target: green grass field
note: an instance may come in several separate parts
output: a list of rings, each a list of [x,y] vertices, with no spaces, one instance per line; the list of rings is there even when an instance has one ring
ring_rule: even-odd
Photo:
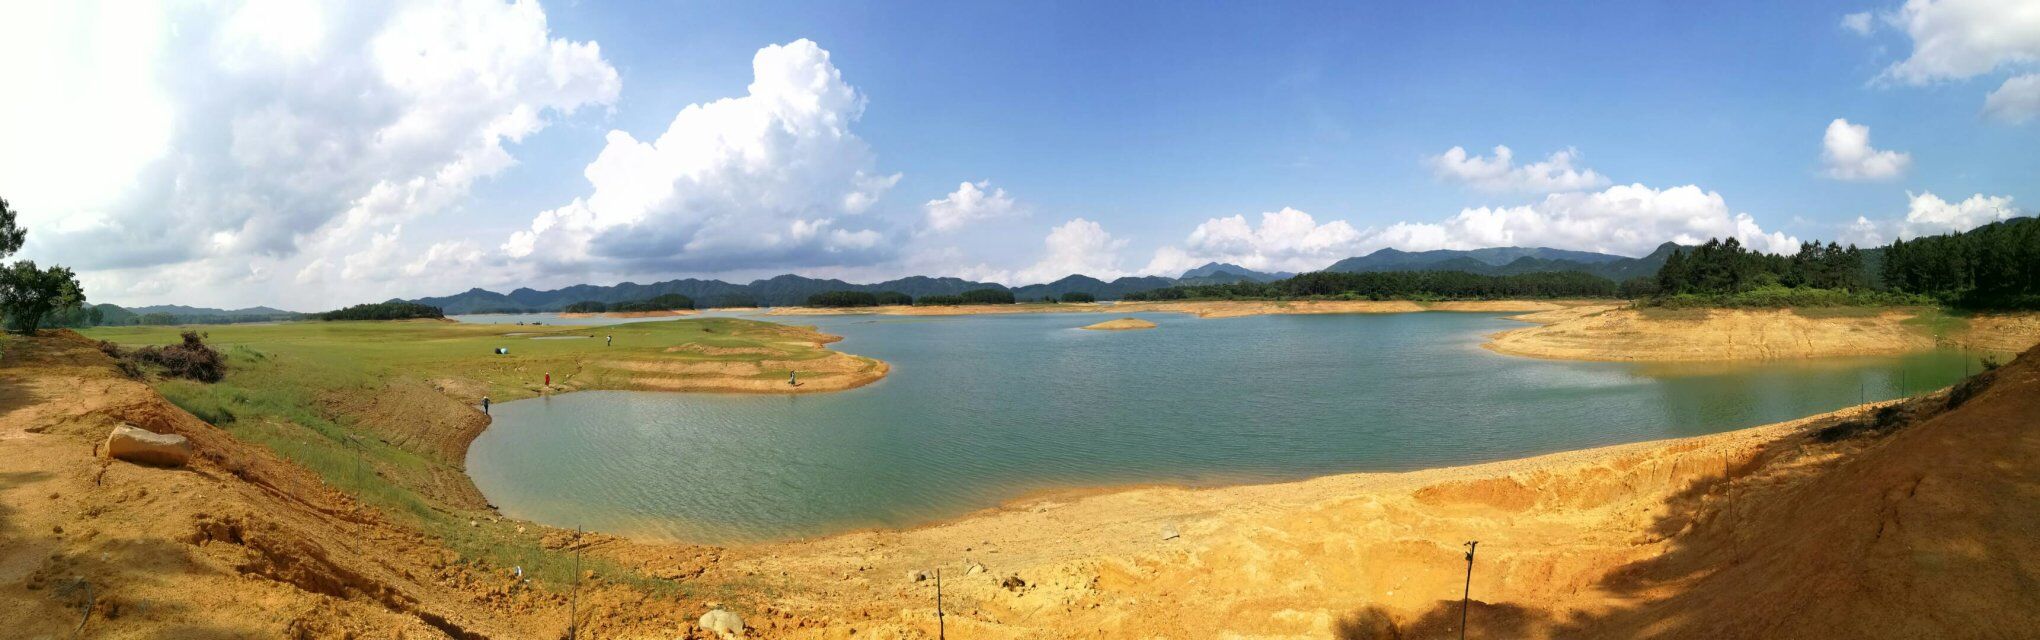
[[[390,442],[389,434],[403,429],[368,421],[408,419],[403,411],[365,414],[357,409],[409,393],[424,395],[422,406],[439,415],[468,411],[438,394],[430,384],[456,381],[469,395],[501,402],[536,396],[548,371],[557,389],[629,388],[630,377],[598,363],[637,360],[666,362],[804,360],[832,355],[813,343],[820,336],[801,328],[733,318],[701,318],[595,327],[491,325],[428,321],[346,322],[91,328],[80,333],[128,347],[178,342],[182,331],[197,331],[228,360],[226,377],[213,385],[178,379],[152,379],[152,384],[173,403],[244,440],[260,444],[321,476],[326,482],[443,539],[462,555],[501,567],[520,566],[537,579],[557,586],[570,576],[569,557],[540,548],[536,535],[515,535],[513,523],[488,523],[485,512],[450,504],[433,484],[461,471],[462,463],[433,448]],[[785,379],[784,370],[765,370],[756,377]],[[613,345],[605,347],[603,336],[615,336]],[[509,348],[507,356],[494,354],[497,347]]]

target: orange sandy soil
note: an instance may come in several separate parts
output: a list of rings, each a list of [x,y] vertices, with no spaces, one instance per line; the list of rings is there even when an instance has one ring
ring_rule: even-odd
[[[1520,313],[1565,309],[1580,305],[1607,305],[1605,301],[1535,300],[1451,301],[1442,302],[1306,300],[1302,301],[1192,301],[935,306],[886,306],[857,308],[775,307],[765,315],[784,316],[861,314],[935,316],[1023,313],[1113,313],[1168,312],[1192,314],[1204,319],[1281,314],[1406,313],[1429,311]]]
[[[1118,318],[1085,326],[1081,329],[1105,331],[1117,331],[1151,329],[1156,328],[1156,324],[1150,321],[1136,318]]]
[[[1928,350],[1943,344],[2014,353],[2040,343],[2040,314],[1981,315],[1966,320],[1967,329],[1939,339],[1924,327],[1906,323],[1920,311],[1896,308],[1862,315],[1828,315],[1784,309],[1636,309],[1623,306],[1599,305],[1540,312],[1514,317],[1538,325],[1494,334],[1484,346],[1499,353],[1540,358],[1612,361],[1713,361],[1806,358],[1858,355],[1889,355]]]
[[[1394,474],[1350,474],[1292,483],[1208,489],[1142,488],[1046,496],[929,527],[723,548],[637,542],[530,527],[551,548],[577,546],[674,588],[652,590],[597,577],[578,599],[587,637],[705,637],[691,625],[711,597],[731,607],[766,638],[928,638],[936,634],[932,581],[910,580],[909,571],[941,569],[949,632],[960,638],[1457,638],[1464,541],[1479,539],[1468,637],[1832,638],[2019,637],[2040,624],[2040,356],[2029,353],[1967,389],[1955,409],[1945,391],[1893,409],[1892,430],[1822,443],[1811,432],[1868,413],[1864,408],[1712,436],[1596,449],[1476,466]],[[122,378],[86,340],[60,336],[9,339],[0,368],[0,574],[0,627],[22,637],[69,637],[85,599],[78,579],[95,585],[89,637],[560,637],[566,620],[564,595],[524,586],[366,508],[257,446],[243,444],[164,401],[147,385]],[[92,449],[115,421],[193,437],[201,456],[190,469],[163,470],[101,460]],[[481,531],[506,531],[519,523],[487,522]]]

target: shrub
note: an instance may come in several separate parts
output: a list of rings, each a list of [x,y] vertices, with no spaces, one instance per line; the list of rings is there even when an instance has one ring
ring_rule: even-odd
[[[1097,301],[1094,295],[1086,292],[1069,292],[1060,295],[1060,301],[1066,303],[1092,303]]]
[[[183,378],[209,383],[217,382],[224,377],[224,359],[214,350],[203,342],[204,335],[194,331],[182,332],[182,343],[166,346],[146,346],[134,351],[134,357],[142,362],[161,367],[165,376]]]

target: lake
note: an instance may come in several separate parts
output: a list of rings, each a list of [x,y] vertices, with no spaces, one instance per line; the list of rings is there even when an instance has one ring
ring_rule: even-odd
[[[598,391],[496,404],[493,424],[470,448],[468,473],[506,515],[562,527],[578,526],[628,536],[720,543],[814,536],[867,527],[906,527],[952,517],[1041,490],[1141,483],[1210,485],[1288,480],[1346,472],[1403,470],[1474,463],[1611,444],[1705,434],[1780,421],[1948,384],[1974,364],[1960,352],[1735,364],[1645,364],[1548,361],[1499,355],[1480,348],[1486,334],[1524,325],[1495,314],[1280,315],[1217,319],[1138,313],[1161,326],[1147,331],[1099,332],[1075,328],[1111,317],[1097,314],[1026,314],[942,317],[823,316],[781,319],[845,336],[834,348],[889,361],[892,374],[871,386],[845,392],[796,396]]]

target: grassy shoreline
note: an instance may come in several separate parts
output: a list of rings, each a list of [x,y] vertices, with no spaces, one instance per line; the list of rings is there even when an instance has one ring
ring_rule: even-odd
[[[521,566],[545,583],[563,584],[571,577],[566,554],[548,548],[516,522],[498,516],[465,473],[466,448],[490,423],[477,404],[484,395],[497,402],[591,389],[670,389],[676,384],[703,391],[806,393],[848,389],[883,377],[885,363],[825,348],[839,338],[801,327],[730,318],[695,318],[602,327],[468,324],[433,320],[380,322],[308,322],[256,325],[101,327],[79,333],[129,347],[176,342],[181,331],[208,333],[207,342],[229,358],[226,378],[212,385],[177,379],[152,380],[152,386],[174,404],[242,440],[259,444],[314,472],[332,486],[438,537],[460,553],[506,567]],[[801,370],[802,387],[783,389],[789,368]],[[672,582],[652,580],[647,586],[671,586]],[[494,354],[497,346],[509,347],[509,355]]]

